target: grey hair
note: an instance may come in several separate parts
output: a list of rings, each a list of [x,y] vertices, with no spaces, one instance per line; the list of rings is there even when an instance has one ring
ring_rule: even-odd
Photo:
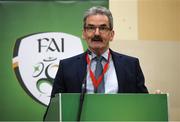
[[[100,6],[94,6],[96,7],[92,7],[85,12],[83,20],[84,24],[84,28],[86,24],[86,20],[88,16],[93,15],[98,15],[98,14],[107,16],[109,21],[109,25],[111,30],[113,29],[113,18],[111,13],[110,10],[107,9],[107,8]]]

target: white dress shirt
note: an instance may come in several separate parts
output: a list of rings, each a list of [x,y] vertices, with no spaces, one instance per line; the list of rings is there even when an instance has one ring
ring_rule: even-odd
[[[105,92],[106,94],[111,93],[117,93],[118,91],[118,84],[117,77],[113,61],[111,55],[110,56],[110,60],[108,68],[105,74],[104,75],[105,88]],[[94,93],[94,88],[93,83],[90,76],[88,66],[87,64],[87,72],[86,83],[87,81],[86,89],[87,93]],[[91,61],[91,69],[94,73],[96,65],[96,61],[95,60],[91,60],[96,57],[96,54],[92,52],[90,53],[92,54],[88,54],[89,58]],[[108,57],[109,49],[103,53],[102,55],[107,61],[108,59]],[[102,62],[103,68],[106,63],[105,59],[104,61],[103,59]]]

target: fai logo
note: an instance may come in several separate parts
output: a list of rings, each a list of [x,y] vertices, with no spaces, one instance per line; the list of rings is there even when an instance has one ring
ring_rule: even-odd
[[[52,88],[53,80],[56,74],[60,60],[66,58],[79,54],[83,52],[83,47],[80,38],[77,37],[66,33],[54,32],[47,32],[45,33],[40,33],[29,35],[25,37],[23,37],[17,40],[14,48],[13,57],[13,67],[17,78],[23,88],[27,93],[29,95],[34,99],[39,102],[45,105],[48,105]]]

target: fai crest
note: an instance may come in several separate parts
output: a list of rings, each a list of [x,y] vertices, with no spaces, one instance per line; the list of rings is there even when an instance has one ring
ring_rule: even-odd
[[[48,105],[52,88],[53,80],[56,74],[60,60],[66,58],[79,54],[83,52],[83,47],[80,38],[77,37],[66,33],[56,32],[46,32],[44,33],[38,33],[26,36],[21,38],[16,41],[13,54],[13,67],[17,78],[21,85],[28,95],[29,95],[34,99],[39,102],[45,105]]]

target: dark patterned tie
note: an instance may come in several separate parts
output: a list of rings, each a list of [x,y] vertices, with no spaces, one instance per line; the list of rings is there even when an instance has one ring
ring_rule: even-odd
[[[103,58],[101,55],[100,57],[96,57],[95,59],[96,63],[95,76],[97,80],[102,73],[103,71],[103,66],[101,62],[102,62]],[[105,93],[105,89],[104,80],[104,76],[103,78],[99,85],[97,89],[95,88],[94,92],[97,93]]]

